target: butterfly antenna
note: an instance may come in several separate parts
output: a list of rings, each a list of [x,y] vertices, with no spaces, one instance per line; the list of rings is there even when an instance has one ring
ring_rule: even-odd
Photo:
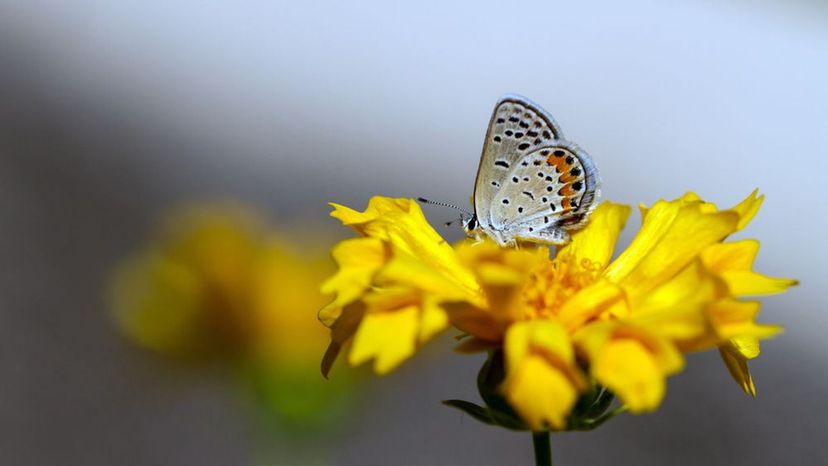
[[[421,203],[426,204],[439,206],[452,208],[457,210],[463,213],[468,215],[472,215],[472,213],[466,210],[455,205],[443,202],[433,201],[426,199],[420,196],[417,200]]]
[[[464,220],[463,219],[462,217],[460,218],[449,221],[443,223],[447,227],[451,226],[453,223]]]

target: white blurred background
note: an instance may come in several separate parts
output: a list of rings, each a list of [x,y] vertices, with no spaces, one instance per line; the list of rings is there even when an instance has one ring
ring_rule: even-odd
[[[822,442],[827,426],[828,362],[826,296],[826,137],[828,127],[828,6],[821,1],[533,2],[371,2],[0,0],[0,453],[0,465],[246,464],[250,459],[251,434],[225,387],[208,376],[199,385],[185,384],[120,340],[108,321],[101,296],[106,276],[115,262],[143,239],[157,214],[173,202],[207,198],[233,198],[266,208],[276,221],[338,230],[324,203],[332,200],[362,208],[370,195],[420,196],[467,203],[492,105],[501,93],[514,92],[531,97],[554,115],[568,137],[590,152],[602,173],[605,198],[634,204],[675,197],[690,189],[721,205],[735,204],[757,186],[768,197],[758,217],[743,235],[762,240],[758,270],[802,280],[789,295],[766,300],[762,320],[784,324],[787,333],[763,346],[764,354],[752,365],[759,394],[754,401],[744,396],[712,353],[691,357],[686,372],[672,379],[665,404],[657,414],[617,419],[595,433],[558,435],[552,442],[557,464],[724,464],[828,464]],[[336,442],[338,465],[530,464],[529,437],[484,427],[438,403],[442,398],[475,398],[473,377],[480,361],[473,357],[442,357],[451,342],[433,343],[419,357],[373,387],[362,414]],[[453,218],[453,212],[428,209],[435,224]]]

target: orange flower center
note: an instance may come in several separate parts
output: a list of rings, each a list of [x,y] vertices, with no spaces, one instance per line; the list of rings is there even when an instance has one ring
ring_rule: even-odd
[[[600,274],[600,265],[587,259],[579,260],[570,253],[557,257],[531,273],[528,281],[522,292],[523,298],[528,319],[544,318],[556,315],[563,304],[581,289],[594,283]]]

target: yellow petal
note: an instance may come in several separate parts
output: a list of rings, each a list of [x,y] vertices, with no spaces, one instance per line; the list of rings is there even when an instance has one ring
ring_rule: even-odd
[[[509,328],[504,345],[507,369],[510,365],[515,365],[521,360],[534,348],[538,348],[561,359],[568,364],[574,357],[573,349],[567,332],[558,322],[550,320],[530,320],[516,323]]]
[[[719,273],[730,271],[747,271],[752,269],[753,263],[759,251],[759,242],[755,240],[742,240],[732,242],[713,244],[706,248],[701,254],[702,260],[706,267],[712,271]]]
[[[784,292],[790,287],[798,284],[798,280],[784,278],[770,277],[757,273],[749,271],[743,272],[723,272],[722,277],[728,285],[732,294],[736,296],[760,296],[780,293]]]
[[[374,371],[380,374],[385,374],[413,355],[418,346],[446,328],[448,320],[444,310],[437,304],[437,299],[429,296],[423,297],[418,290],[401,286],[378,289],[362,298],[367,310],[354,336],[354,340],[349,357],[349,362],[354,366],[374,358]]]
[[[578,393],[585,388],[586,383],[575,362],[573,349],[567,332],[556,321],[540,320],[520,322],[512,325],[507,332],[504,347],[506,370],[507,374],[502,389],[510,404],[529,425],[534,430],[541,430],[547,422],[554,428],[563,428],[567,416],[578,397]]]
[[[408,213],[414,201],[406,199],[397,199],[380,196],[375,196],[370,199],[367,207],[364,212],[359,212],[350,208],[334,203],[329,203],[334,209],[331,216],[340,220],[345,226],[349,226],[353,228],[358,232],[362,234],[368,234],[366,229],[370,229],[370,224],[383,216],[395,213]]]
[[[358,365],[374,358],[374,371],[379,374],[386,374],[414,354],[419,330],[419,309],[412,305],[389,312],[367,312],[363,318],[354,337],[353,345],[349,354],[349,364]]]
[[[576,344],[589,360],[591,373],[595,379],[612,390],[634,412],[650,411],[656,409],[664,394],[666,376],[682,370],[684,362],[680,354],[671,342],[645,329],[619,322],[599,322],[584,327],[575,334]]]
[[[607,277],[623,286],[632,297],[654,288],[674,275],[687,265],[706,247],[723,239],[735,230],[738,217],[734,212],[704,212],[699,203],[688,204],[678,201],[658,201],[646,216],[641,229],[630,245],[609,267],[605,273]]]
[[[702,252],[701,259],[708,269],[720,275],[727,284],[731,293],[736,296],[756,296],[780,293],[797,284],[797,280],[782,278],[769,277],[752,271],[753,264],[759,249],[759,242],[755,240],[743,240],[711,245]]]
[[[605,347],[600,357],[593,361],[592,372],[596,379],[615,393],[628,407],[630,411],[635,413],[654,410],[660,403],[663,398],[666,386],[665,377],[659,367],[653,354],[639,341],[632,339],[617,339],[609,342]]]
[[[456,282],[447,279],[446,275],[420,259],[399,251],[377,274],[374,279],[378,285],[389,284],[404,285],[445,300],[463,300],[482,305],[482,296],[480,292],[471,288],[458,286]]]
[[[726,285],[714,275],[709,272],[697,262],[690,264],[670,279],[660,284],[645,295],[638,298],[634,304],[638,314],[670,309],[676,306],[689,304],[698,305],[711,302],[727,294]]]
[[[731,339],[730,343],[734,351],[746,359],[753,359],[759,356],[760,352],[760,343],[758,338],[749,336],[745,336],[741,337],[736,337]]]
[[[742,230],[754,218],[762,204],[764,199],[764,195],[758,196],[758,189],[756,189],[742,201],[731,209],[739,215],[739,220],[737,226],[737,231]]]
[[[352,302],[365,292],[371,285],[372,278],[386,260],[386,254],[382,242],[374,238],[355,238],[342,241],[334,247],[332,254],[334,259],[339,266],[337,273],[323,284],[321,288],[322,293],[326,294],[337,293],[334,301],[322,309],[319,313],[319,320],[329,328],[339,316],[343,307]]]
[[[704,343],[710,345],[719,341],[714,328],[710,325],[707,313],[708,306],[725,296],[727,291],[723,282],[695,261],[671,279],[637,299],[632,305],[631,319],[637,325],[647,329],[648,331],[678,343],[683,347]]]
[[[549,364],[544,358],[534,355],[530,355],[519,362],[516,366],[511,369],[511,374],[504,383],[503,390],[511,405],[532,430],[539,431],[544,429],[547,422],[553,429],[561,429],[565,427],[567,417],[578,397],[579,392],[570,379],[556,367]]]
[[[602,279],[579,291],[565,302],[558,313],[558,318],[568,331],[573,331],[588,321],[600,315],[615,304],[623,301],[624,294],[622,289],[608,280]]]
[[[433,297],[427,297],[423,303],[420,321],[419,331],[417,341],[421,344],[427,341],[448,327],[449,321],[446,311],[437,303],[437,299]]]
[[[757,356],[759,352],[759,338],[767,338],[777,334],[782,330],[780,326],[755,323],[755,319],[759,311],[760,303],[755,301],[742,301],[734,299],[723,299],[711,305],[708,310],[711,321],[721,339],[733,339],[735,348],[744,350],[743,355],[749,359]]]
[[[378,239],[389,244],[393,251],[404,253],[417,258],[425,264],[439,271],[450,282],[471,292],[476,292],[477,286],[473,274],[462,265],[450,245],[431,227],[418,204],[410,199],[397,199],[375,196],[369,202],[368,206],[363,213],[343,206],[332,204],[334,210],[331,215],[341,220],[344,224],[353,228],[362,235]]]
[[[549,249],[545,247],[519,249],[501,248],[491,241],[483,241],[476,244],[467,241],[458,244],[457,253],[463,265],[474,272],[482,289],[484,300],[446,303],[445,308],[449,313],[453,324],[463,331],[480,338],[490,341],[500,341],[509,324],[526,317],[526,304],[523,291],[533,272],[539,268],[549,265]]]
[[[468,334],[489,342],[500,342],[512,320],[507,313],[501,312],[496,312],[484,307],[478,307],[465,302],[450,302],[441,304],[449,316],[452,325],[458,329]]]
[[[732,377],[743,390],[748,394],[755,397],[756,393],[755,385],[749,370],[746,359],[732,344],[728,343],[723,345],[719,348],[722,359]]]
[[[463,241],[457,247],[457,254],[463,264],[473,271],[482,285],[507,286],[523,284],[531,270],[549,262],[549,247],[528,247],[520,249],[502,248],[493,241],[487,239],[479,242]]]
[[[559,254],[569,253],[580,259],[587,259],[601,268],[606,267],[612,257],[616,241],[628,218],[631,210],[629,206],[607,202],[603,202],[593,212],[586,227],[574,233],[571,242],[561,250]]]

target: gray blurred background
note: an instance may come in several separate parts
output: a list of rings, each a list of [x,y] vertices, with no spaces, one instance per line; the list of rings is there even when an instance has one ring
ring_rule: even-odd
[[[264,208],[277,223],[313,222],[339,232],[324,202],[334,200],[361,208],[371,195],[426,196],[466,204],[492,105],[505,91],[528,95],[554,114],[567,136],[590,152],[602,172],[605,197],[629,203],[650,202],[692,189],[721,205],[734,204],[757,186],[768,196],[759,216],[742,236],[762,239],[758,270],[802,280],[789,295],[767,299],[762,320],[784,324],[787,333],[763,346],[764,354],[752,365],[759,396],[749,400],[730,379],[715,353],[691,356],[686,371],[671,379],[665,405],[655,415],[623,416],[594,433],[557,435],[552,441],[556,465],[826,464],[828,365],[826,294],[826,137],[828,127],[828,6],[818,1],[540,2],[372,2],[0,0],[0,465],[249,464],[256,435],[233,388],[212,374],[185,377],[123,341],[107,318],[102,292],[112,265],[142,242],[160,212],[182,200],[233,198]],[[487,428],[437,402],[447,398],[477,399],[472,381],[481,358],[447,355],[450,340],[436,341],[400,370],[370,386],[361,416],[329,442],[340,465],[496,465],[532,463],[529,436]],[[451,219],[453,212],[428,209],[434,223]],[[634,215],[625,238],[638,226]]]

